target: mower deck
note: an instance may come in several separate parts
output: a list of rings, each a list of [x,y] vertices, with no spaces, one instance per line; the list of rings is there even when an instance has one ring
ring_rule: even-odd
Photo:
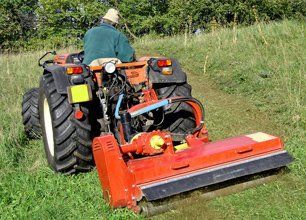
[[[284,149],[280,138],[259,132],[254,134],[236,137],[214,142],[205,142],[199,138],[193,137],[187,137],[186,141],[188,145],[187,149],[178,151],[166,150],[161,154],[135,159],[125,159],[124,155],[121,150],[125,146],[119,146],[112,134],[95,138],[93,146],[94,155],[99,176],[102,185],[104,197],[114,207],[128,207],[140,212],[138,202],[145,197],[147,201],[151,201],[160,199],[202,187],[253,174],[285,166],[290,163],[293,159]],[[175,149],[172,145],[168,149]]]

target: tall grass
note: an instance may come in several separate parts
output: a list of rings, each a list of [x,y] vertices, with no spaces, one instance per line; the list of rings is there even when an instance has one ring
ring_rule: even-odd
[[[216,83],[221,89],[230,94],[237,94],[245,96],[261,111],[266,113],[281,126],[285,133],[284,137],[290,151],[294,153],[300,162],[299,166],[306,166],[306,152],[305,148],[306,142],[306,74],[305,70],[306,62],[306,53],[305,28],[304,24],[297,21],[290,21],[286,20],[281,22],[267,24],[259,23],[253,26],[239,29],[220,29],[208,34],[197,36],[190,36],[186,42],[185,37],[181,36],[164,38],[159,40],[143,39],[138,45],[139,48],[144,47],[149,49],[149,51],[156,51],[166,56],[174,56],[181,62],[185,69],[198,76],[200,81],[205,74]],[[301,170],[304,174],[306,170]]]

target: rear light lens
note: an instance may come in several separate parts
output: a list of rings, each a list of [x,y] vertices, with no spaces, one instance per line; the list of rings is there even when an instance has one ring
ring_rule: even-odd
[[[152,70],[156,71],[154,72],[159,72],[163,74],[164,75],[169,75],[173,74],[172,62],[171,59],[161,59],[151,58],[148,62],[148,63]]]
[[[157,62],[157,66],[161,68],[164,67],[168,67],[172,65],[172,61],[169,59],[159,59]]]
[[[172,67],[166,67],[162,68],[161,72],[162,72],[163,75],[172,75],[173,71]]]
[[[70,75],[73,74],[82,74],[83,73],[83,69],[82,66],[77,66],[73,67],[67,67],[66,69],[66,73]]]
[[[81,110],[76,110],[74,114],[74,117],[79,120],[81,120],[83,118],[84,114]]]

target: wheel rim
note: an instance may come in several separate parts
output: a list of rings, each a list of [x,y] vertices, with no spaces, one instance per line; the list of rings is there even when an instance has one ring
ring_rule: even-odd
[[[44,110],[44,128],[46,136],[48,148],[51,155],[54,156],[54,142],[53,131],[52,122],[49,105],[47,100],[45,97],[44,102],[44,106],[43,104]]]

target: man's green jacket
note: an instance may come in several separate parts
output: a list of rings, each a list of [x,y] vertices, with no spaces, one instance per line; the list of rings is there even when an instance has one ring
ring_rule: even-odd
[[[135,50],[131,46],[127,38],[124,34],[117,30],[111,25],[103,23],[99,26],[91,29],[86,32],[84,39],[84,59],[83,63],[89,65],[93,60],[101,58],[117,58],[123,62],[129,62],[133,61],[134,57]]]

